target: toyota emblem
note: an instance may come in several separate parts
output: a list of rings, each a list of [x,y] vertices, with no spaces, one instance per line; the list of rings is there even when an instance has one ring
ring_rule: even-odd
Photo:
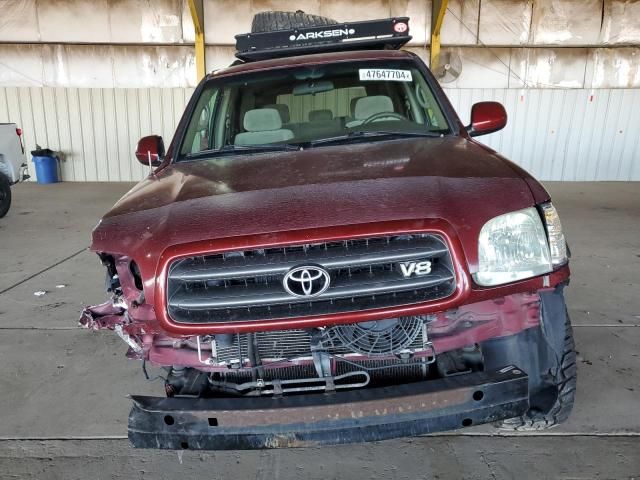
[[[310,265],[295,267],[288,271],[283,280],[283,285],[286,291],[293,296],[306,298],[318,296],[327,290],[330,285],[330,276],[328,272],[320,266]]]

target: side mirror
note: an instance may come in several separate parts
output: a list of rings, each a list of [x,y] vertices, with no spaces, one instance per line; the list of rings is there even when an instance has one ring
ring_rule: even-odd
[[[466,127],[468,134],[472,137],[488,134],[501,130],[507,125],[507,114],[502,104],[495,102],[480,102],[473,105],[471,112],[471,124]]]
[[[159,166],[165,154],[164,143],[162,137],[157,135],[144,136],[139,141],[135,153],[137,160],[142,164],[146,166]]]

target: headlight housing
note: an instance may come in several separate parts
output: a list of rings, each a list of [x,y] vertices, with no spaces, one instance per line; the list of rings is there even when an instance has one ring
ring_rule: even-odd
[[[552,259],[545,230],[539,211],[534,207],[500,215],[488,221],[482,228],[479,237],[478,250],[479,270],[474,275],[475,282],[483,286],[491,286],[507,283],[548,273],[552,270]]]

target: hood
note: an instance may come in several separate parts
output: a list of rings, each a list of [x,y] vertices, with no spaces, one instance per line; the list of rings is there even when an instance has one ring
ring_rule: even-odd
[[[400,220],[436,218],[447,221],[458,232],[470,265],[475,262],[478,233],[483,224],[493,216],[534,205],[534,199],[522,172],[498,154],[471,140],[460,137],[447,136],[440,138],[420,138],[330,146],[298,151],[220,157],[208,160],[174,163],[135,186],[107,213],[93,232],[92,250],[126,255],[136,259],[144,255],[148,270],[168,246],[194,241],[322,227]]]

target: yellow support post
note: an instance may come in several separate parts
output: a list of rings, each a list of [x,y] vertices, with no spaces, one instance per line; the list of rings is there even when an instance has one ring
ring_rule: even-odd
[[[448,0],[433,0],[432,7],[431,35],[430,56],[430,68],[433,72],[438,68],[440,52],[440,38],[441,28],[448,5]]]
[[[197,76],[198,81],[205,77],[205,47],[204,30],[203,7],[203,0],[188,0],[189,7],[195,32],[195,52]]]

